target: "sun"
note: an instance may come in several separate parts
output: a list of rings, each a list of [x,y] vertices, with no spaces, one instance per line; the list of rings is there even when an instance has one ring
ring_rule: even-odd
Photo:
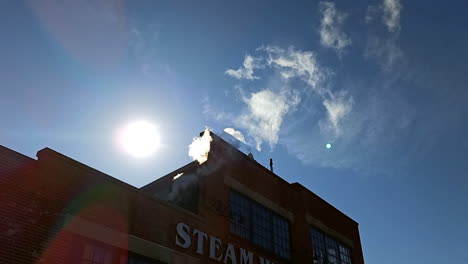
[[[138,120],[130,123],[124,127],[119,136],[119,142],[122,148],[129,154],[137,158],[141,158],[148,157],[159,149],[160,145],[160,139],[157,127],[153,124],[145,120]]]

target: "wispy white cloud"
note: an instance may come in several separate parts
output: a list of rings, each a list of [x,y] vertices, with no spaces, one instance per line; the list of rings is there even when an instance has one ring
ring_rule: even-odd
[[[233,128],[227,127],[229,128],[225,128],[224,131],[225,132],[229,134],[241,142],[245,144],[247,144],[244,136],[240,131],[236,130]]]
[[[250,98],[245,98],[244,100],[248,108],[247,110],[238,120],[239,125],[249,131],[249,132],[254,138],[256,142],[256,147],[260,152],[263,141],[268,141],[271,147],[278,142],[278,136],[284,117],[292,107],[296,106],[299,102],[299,98],[289,96],[284,93],[278,93],[268,90],[263,90],[252,94]]]
[[[356,103],[352,102],[353,108],[341,122],[342,133],[333,143],[333,147],[331,151],[324,147],[323,136],[316,131],[310,131],[306,134],[299,134],[294,137],[288,137],[283,140],[288,147],[288,151],[305,163],[316,166],[355,170],[362,174],[390,174],[404,171],[403,167],[421,153],[426,153],[428,146],[421,142],[427,143],[424,136],[417,138],[413,135],[428,135],[426,131],[418,125],[418,119],[422,117],[413,102],[400,95],[407,86],[401,86],[401,79],[397,79],[382,77],[389,76],[384,74],[376,78],[372,78],[363,84],[369,88],[369,92],[356,99]]]
[[[305,163],[321,167],[352,169],[364,173],[387,173],[381,169],[389,167],[390,153],[405,152],[398,147],[400,138],[411,131],[414,121],[414,107],[403,99],[398,97],[393,89],[404,89],[396,86],[400,81],[392,78],[384,72],[380,77],[370,78],[373,82],[346,82],[346,89],[336,89],[333,77],[337,74],[320,64],[316,53],[312,51],[303,51],[292,48],[285,49],[275,46],[265,46],[258,48],[255,55],[264,65],[254,71],[254,75],[261,77],[262,81],[250,86],[241,93],[237,93],[243,104],[238,115],[233,115],[232,125],[245,131],[245,142],[251,141],[259,149],[265,149],[264,143],[272,147],[279,143],[285,146],[288,152]],[[392,48],[389,44],[379,42],[375,44],[375,51],[379,47],[387,47],[386,54],[371,54],[394,60],[387,63],[394,64],[396,59],[389,54]],[[358,91],[362,85],[369,87],[369,94],[360,93],[361,97],[353,98],[353,91]],[[404,166],[404,157],[401,162],[392,161],[397,166]],[[332,143],[334,147],[330,150],[325,147],[326,143]],[[310,112],[305,110],[310,107],[314,109]],[[380,78],[386,76],[385,82]]]
[[[393,37],[385,39],[379,38],[375,36],[370,36],[364,53],[365,56],[370,57],[376,58],[378,62],[382,67],[386,71],[390,71],[397,62],[403,60],[403,52],[398,45],[398,38]]]
[[[335,137],[340,136],[341,132],[340,125],[340,121],[344,118],[351,112],[353,101],[352,97],[348,97],[345,92],[342,92],[335,96],[335,95],[328,99],[325,99],[323,103],[327,111],[328,118],[326,123],[322,122],[320,125],[322,131],[330,131],[334,133]]]
[[[388,71],[392,69],[395,64],[403,59],[403,53],[398,44],[399,35],[401,28],[400,22],[402,7],[400,0],[385,0],[379,5],[372,5],[367,8],[366,21],[369,23],[375,21],[377,16],[388,31],[384,36],[379,36],[383,34],[371,34],[368,39],[366,48],[364,54],[367,57],[377,58],[377,60],[384,70]]]
[[[387,27],[390,32],[395,33],[399,31],[400,29],[400,13],[402,9],[402,5],[400,4],[400,0],[384,0],[382,6],[383,13],[383,17],[382,18],[384,23]]]
[[[253,69],[272,70],[274,74],[267,78],[272,81],[265,87],[247,94],[241,92],[244,105],[240,115],[234,121],[236,126],[246,130],[249,136],[253,139],[258,150],[262,148],[263,142],[268,142],[271,148],[278,143],[280,131],[283,123],[288,114],[296,111],[304,99],[314,96],[322,101],[325,114],[322,122],[324,133],[328,133],[333,137],[340,136],[340,123],[352,109],[352,97],[345,92],[336,94],[325,84],[326,79],[332,75],[331,71],[319,65],[315,53],[311,51],[301,51],[292,47],[285,49],[275,46],[263,46],[257,49],[255,67],[250,67],[249,76],[257,76]],[[244,66],[240,68],[243,73],[247,65],[252,65],[244,62]],[[237,75],[229,74],[236,79]],[[293,78],[300,82],[292,82]],[[240,78],[249,80],[252,78]]]
[[[140,72],[146,77],[152,77],[160,75],[162,73],[170,75],[172,71],[171,67],[167,64],[163,64],[157,59],[158,55],[158,49],[157,47],[159,40],[161,25],[155,24],[140,25],[136,23],[131,23],[128,36],[128,50],[135,60],[139,67]]]
[[[367,9],[366,15],[365,17],[365,21],[368,23],[372,22],[378,14],[380,12],[380,8],[377,6],[373,5],[369,5]]]
[[[295,77],[299,77],[309,85],[308,86],[321,94],[325,92],[320,86],[316,85],[325,78],[326,71],[320,67],[317,61],[315,53],[308,51],[303,51],[297,50],[292,47],[286,50],[275,46],[268,46],[266,47],[261,47],[257,50],[264,50],[266,53],[268,66],[278,67],[282,78],[286,81],[291,78]]]
[[[208,117],[216,121],[221,122],[226,122],[233,119],[234,118],[232,114],[223,111],[219,111],[215,109],[214,110],[212,105],[211,104],[209,96],[205,96],[202,100],[202,111],[203,115]]]
[[[349,46],[352,42],[350,38],[342,31],[343,22],[346,20],[347,14],[338,10],[333,2],[320,2],[319,7],[322,17],[319,31],[321,44],[326,47],[334,49],[338,52],[342,52],[345,47]]]
[[[257,59],[249,55],[246,55],[243,64],[243,66],[236,70],[229,69],[224,72],[228,75],[237,79],[244,79],[251,80],[258,79],[258,77],[254,75],[254,69],[258,68],[260,67],[259,63]]]
[[[374,21],[376,17],[379,17],[381,21],[386,27],[389,32],[395,34],[399,33],[400,29],[401,29],[400,22],[402,7],[400,0],[382,0],[382,3],[379,5],[370,5],[367,10],[366,17],[366,22],[370,22]]]

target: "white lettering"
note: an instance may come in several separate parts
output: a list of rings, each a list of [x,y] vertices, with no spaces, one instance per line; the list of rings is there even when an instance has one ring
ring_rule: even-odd
[[[197,236],[197,250],[196,252],[201,255],[203,255],[204,245],[204,239],[206,239],[208,238],[207,234],[197,229],[195,229],[193,233],[194,236]]]
[[[240,248],[240,264],[253,264],[253,253],[242,248]]]
[[[191,239],[189,235],[189,226],[183,223],[178,223],[176,229],[177,233],[176,236],[176,245],[183,248],[186,248],[190,247],[191,243]],[[182,238],[183,242],[181,242],[181,240]]]
[[[220,239],[219,239],[215,237],[210,235],[210,247],[209,258],[219,261],[221,261],[222,257],[222,253],[220,256],[216,257],[216,251],[220,249],[222,245]]]
[[[225,255],[224,259],[224,263],[227,264],[228,258],[230,259],[232,264],[237,264],[237,262],[234,247],[231,243],[228,243],[228,244]]]
[[[275,263],[270,261],[270,260],[262,258],[263,257],[259,257],[260,261],[260,264],[273,264]]]
[[[196,253],[200,255],[205,255],[205,241],[209,243],[209,258],[225,264],[237,264],[237,260],[236,249],[232,243],[228,243],[223,256],[222,248],[222,242],[219,238],[210,235],[198,229],[194,229],[191,237],[190,232],[191,228],[186,224],[181,222],[176,225],[176,245],[183,248],[190,248],[192,241],[191,242],[192,237],[196,242]],[[239,264],[253,264],[255,255],[251,252],[243,248],[240,248],[240,260]],[[254,263],[265,264],[274,264],[274,262],[259,256],[259,261]]]

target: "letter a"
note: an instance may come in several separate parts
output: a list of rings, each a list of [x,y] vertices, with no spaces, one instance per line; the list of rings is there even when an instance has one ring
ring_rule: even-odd
[[[228,243],[228,244],[225,255],[224,259],[224,263],[227,264],[228,260],[228,257],[231,261],[230,264],[237,264],[237,262],[234,247],[231,243]]]

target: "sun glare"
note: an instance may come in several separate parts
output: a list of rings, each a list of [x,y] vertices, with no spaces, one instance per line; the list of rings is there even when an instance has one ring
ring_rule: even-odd
[[[160,140],[158,131],[156,126],[145,120],[139,120],[141,121],[136,121],[129,124],[124,128],[120,136],[120,143],[124,150],[131,155],[138,158],[141,158],[149,156],[159,149],[160,145]]]

